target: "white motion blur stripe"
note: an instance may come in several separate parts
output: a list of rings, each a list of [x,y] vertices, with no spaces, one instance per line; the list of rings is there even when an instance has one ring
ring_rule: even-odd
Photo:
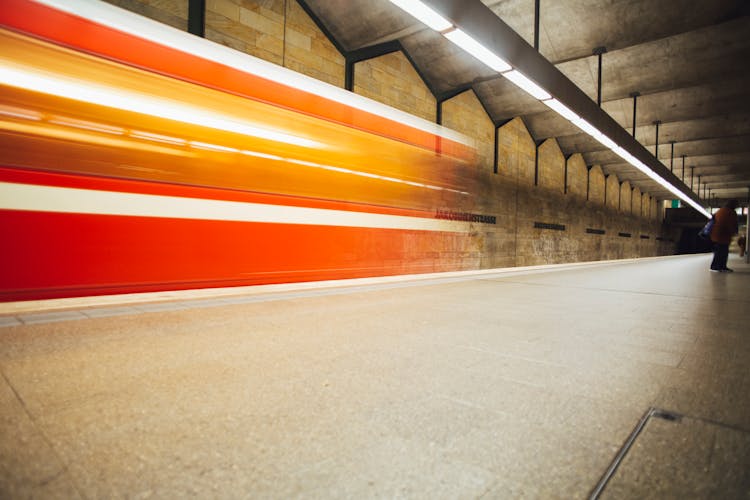
[[[0,209],[49,212],[188,219],[333,226],[467,233],[471,228],[468,222],[361,212],[205,199],[56,187],[0,182]]]
[[[0,66],[0,84],[108,107],[215,129],[233,132],[253,137],[312,148],[322,149],[324,145],[318,142],[270,129],[263,129],[217,113],[213,113],[204,109],[165,99],[157,99],[129,91],[111,88],[101,85],[66,78],[50,76],[42,72],[5,66]]]
[[[57,10],[78,16],[131,35],[137,38],[148,40],[173,49],[219,63],[276,82],[356,108],[462,144],[473,146],[473,140],[464,135],[421,118],[288,69],[171,27],[98,0],[33,0]]]

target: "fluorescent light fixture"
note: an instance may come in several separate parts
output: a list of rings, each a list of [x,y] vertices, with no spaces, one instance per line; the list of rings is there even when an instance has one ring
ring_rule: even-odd
[[[513,69],[508,63],[478,42],[460,29],[456,29],[443,34],[449,40],[467,52],[481,62],[496,71],[502,73]]]
[[[609,149],[613,150],[619,147],[616,143],[584,119],[580,117],[572,121],[573,124],[596,140]]]
[[[551,99],[551,95],[541,87],[517,70],[513,70],[502,74],[503,76],[512,82],[517,86],[537,99],[542,100]]]
[[[708,211],[705,210],[705,208],[680,192],[681,193],[676,193],[680,198],[691,206],[697,211],[705,216],[705,217],[710,218],[711,216]]]
[[[604,134],[600,134],[600,135],[594,137],[596,140],[609,149],[613,149],[617,147],[617,144],[612,140]]]
[[[595,138],[598,136],[604,135],[601,132],[588,122],[582,118],[578,118],[578,119],[571,122],[580,129],[589,135]]]
[[[618,146],[612,150],[619,156],[627,162],[635,166],[638,161],[633,155],[626,150],[620,146]]]
[[[555,98],[547,100],[541,101],[546,105],[555,111],[559,114],[564,118],[570,121],[574,121],[580,119],[578,115],[568,108]]]
[[[580,117],[556,99],[542,100],[542,102],[605,146],[610,149],[628,163],[642,172],[655,181],[706,217],[710,217],[710,215],[702,206],[666,180],[660,176],[644,163],[622,147],[618,145],[588,122]]]
[[[622,147],[618,146],[612,150],[628,162],[628,163],[641,171],[649,177],[661,185],[674,194],[679,198],[691,206],[697,211],[707,217],[711,217],[702,206],[665,179],[660,176],[645,164],[636,158]]]
[[[661,179],[666,183],[668,183],[668,181],[664,180],[649,167],[638,159],[635,159],[635,161],[633,165],[640,170],[649,174],[652,173]]]
[[[422,2],[418,0],[389,0],[394,4],[429,27],[436,31],[443,31],[452,27],[452,23],[447,20]]]

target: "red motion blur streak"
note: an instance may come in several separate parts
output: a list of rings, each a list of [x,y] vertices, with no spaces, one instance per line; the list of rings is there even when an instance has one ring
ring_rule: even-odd
[[[0,257],[6,268],[3,272],[0,300],[8,301],[108,294],[294,282],[436,272],[456,269],[444,262],[428,259],[421,262],[408,258],[409,240],[418,238],[422,244],[437,247],[445,244],[445,234],[427,234],[415,235],[415,231],[305,225],[292,225],[103,215],[10,211],[0,210],[0,226],[5,234],[14,234],[13,243],[1,246]],[[33,262],[34,271],[8,263]]]
[[[275,283],[445,271],[455,269],[458,264],[430,256],[425,250],[452,245],[457,251],[466,245],[466,235],[458,233],[295,224],[283,224],[33,211],[0,210],[0,230],[10,241],[0,247],[0,260],[4,268],[0,281],[0,300],[5,301],[119,293]],[[274,196],[235,193],[203,188],[164,185],[155,187],[154,183],[0,169],[0,182],[6,182],[134,193],[160,194],[195,199],[229,199],[233,201],[271,202]],[[347,204],[328,203],[312,200],[317,208],[344,208]],[[417,215],[416,211],[396,211],[400,215]]]
[[[78,50],[197,84],[281,106],[311,115],[443,153],[452,156],[466,154],[467,146],[352,107],[336,102],[211,61],[145,40],[27,0],[3,0],[3,6],[0,10],[0,24],[12,29]]]

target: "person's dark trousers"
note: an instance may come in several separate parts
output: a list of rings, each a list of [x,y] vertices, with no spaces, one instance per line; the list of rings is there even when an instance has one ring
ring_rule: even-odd
[[[711,270],[722,270],[727,268],[728,255],[729,251],[729,244],[714,243],[714,256],[711,265]]]

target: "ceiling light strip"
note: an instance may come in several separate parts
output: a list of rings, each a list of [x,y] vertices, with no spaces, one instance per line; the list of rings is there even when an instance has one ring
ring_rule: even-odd
[[[446,38],[456,45],[461,48],[481,62],[497,72],[503,73],[511,70],[512,68],[507,62],[495,54],[462,30],[457,28],[443,33]]]
[[[601,131],[556,99],[546,90],[503,59],[462,30],[455,26],[419,0],[391,0],[391,2],[420,21],[439,32],[449,40],[481,62],[497,72],[533,97],[546,105],[580,129],[625,160],[629,164],[636,168],[707,217],[711,216],[702,206],[677,187],[672,184]],[[436,25],[435,18],[440,18]]]
[[[452,23],[447,20],[422,2],[413,0],[390,0],[396,5],[434,30],[439,32],[449,29],[453,26]]]
[[[537,84],[517,70],[513,70],[501,74],[503,76],[512,82],[521,89],[525,91],[533,97],[539,100],[543,101],[551,99],[551,95]]]

